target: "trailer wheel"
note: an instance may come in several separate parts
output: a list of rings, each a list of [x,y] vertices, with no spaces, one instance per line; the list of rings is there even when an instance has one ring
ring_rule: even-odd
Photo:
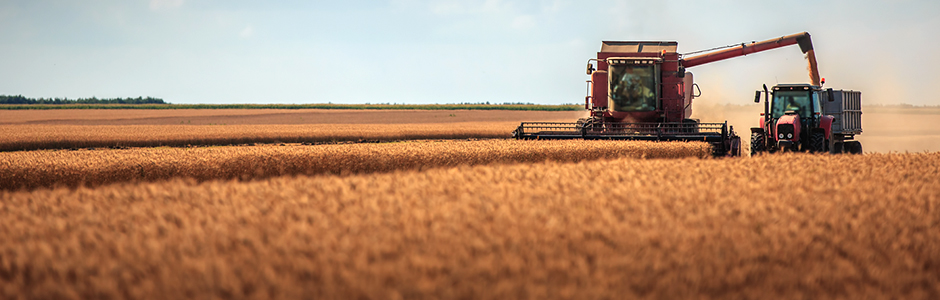
[[[850,142],[846,142],[844,143],[845,151],[852,154],[862,154],[862,147],[859,141],[852,141]]]
[[[841,154],[843,151],[843,142],[834,142],[832,148],[830,149],[830,153],[833,154]]]
[[[812,132],[810,135],[810,152],[821,152],[825,151],[825,137],[823,132]]]
[[[764,133],[754,132],[751,137],[751,142],[750,146],[751,152],[751,156],[755,156],[759,153],[766,151],[766,146],[764,142]]]

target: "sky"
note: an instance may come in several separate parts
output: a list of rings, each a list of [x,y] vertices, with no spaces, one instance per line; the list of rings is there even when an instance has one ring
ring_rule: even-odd
[[[934,91],[940,81],[940,0],[786,1],[715,1],[421,0],[358,1],[129,0],[0,0],[0,94],[37,98],[66,97],[70,98],[157,97],[172,103],[407,103],[520,102],[544,104],[583,103],[586,90],[585,66],[604,40],[678,41],[680,53],[773,38],[806,31],[812,35],[821,74],[827,87],[862,91],[865,104],[889,104],[940,105],[940,94]],[[748,104],[762,84],[808,82],[806,63],[797,46],[792,46],[689,68],[707,100],[713,103]]]

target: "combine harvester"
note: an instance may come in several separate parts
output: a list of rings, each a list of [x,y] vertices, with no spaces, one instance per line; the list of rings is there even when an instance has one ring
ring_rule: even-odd
[[[512,134],[515,139],[597,139],[671,141],[704,141],[713,145],[714,156],[740,156],[740,138],[727,123],[700,123],[696,120],[689,119],[692,113],[691,105],[694,97],[700,96],[701,92],[687,68],[791,45],[798,45],[809,62],[811,82],[818,83],[819,79],[813,47],[809,33],[804,32],[769,40],[717,48],[685,54],[705,53],[686,58],[677,52],[677,41],[604,41],[596,59],[589,59],[587,67],[589,95],[585,99],[585,109],[590,110],[590,117],[579,120],[575,123],[539,122],[523,122]],[[592,62],[597,62],[596,70]]]

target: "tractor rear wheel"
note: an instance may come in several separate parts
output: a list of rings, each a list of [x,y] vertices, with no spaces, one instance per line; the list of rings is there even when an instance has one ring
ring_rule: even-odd
[[[825,151],[825,137],[823,132],[811,132],[810,135],[810,147],[809,152],[821,152]]]
[[[752,133],[750,146],[751,150],[751,156],[757,155],[759,153],[766,151],[766,146],[764,140],[764,133],[754,132],[756,133]]]

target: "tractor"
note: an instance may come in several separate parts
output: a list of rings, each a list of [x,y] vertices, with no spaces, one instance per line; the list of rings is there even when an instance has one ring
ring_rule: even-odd
[[[857,91],[826,89],[822,88],[823,78],[820,85],[802,84],[779,84],[768,90],[766,85],[755,94],[755,103],[759,103],[763,94],[765,106],[759,122],[760,126],[751,128],[751,140],[750,151],[752,156],[765,152],[792,151],[847,153],[858,154],[862,153],[862,145],[853,138],[862,132],[861,123],[861,93]]]

